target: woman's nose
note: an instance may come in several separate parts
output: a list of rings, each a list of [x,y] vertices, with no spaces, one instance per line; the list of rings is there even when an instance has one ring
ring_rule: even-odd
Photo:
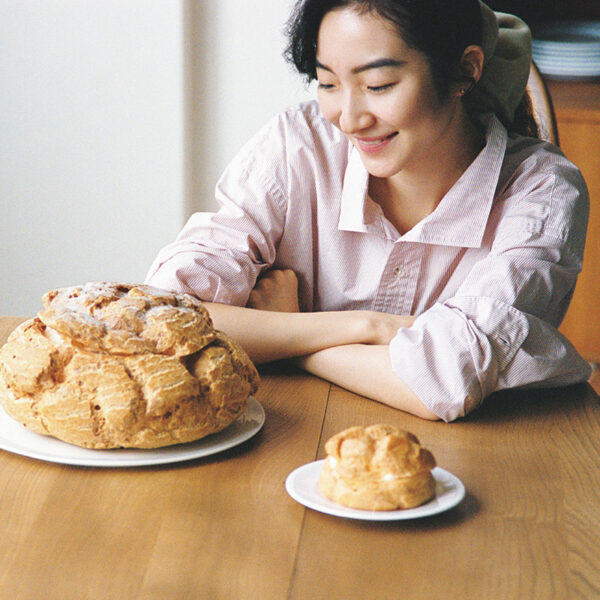
[[[340,108],[339,123],[340,129],[346,134],[352,134],[363,130],[367,128],[373,123],[374,119],[373,115],[369,112],[368,108],[359,94],[347,93],[344,97]]]

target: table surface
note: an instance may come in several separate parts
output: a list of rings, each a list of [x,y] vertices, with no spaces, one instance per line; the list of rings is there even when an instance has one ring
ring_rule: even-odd
[[[16,600],[205,599],[227,600],[404,599],[588,599],[600,597],[600,401],[589,384],[560,389],[497,394],[472,416],[451,424],[427,422],[363,398],[282,364],[262,369],[262,384],[256,396],[267,412],[263,430],[242,445],[213,456],[168,466],[113,468],[78,467],[44,462],[0,450],[0,598]],[[417,520],[380,523],[339,518],[305,508],[288,496],[284,486],[287,475],[297,467],[324,457],[324,442],[333,434],[349,426],[387,422],[413,431],[435,455],[439,465],[459,477],[468,489],[464,501],[447,512]],[[20,320],[0,316],[0,345]]]

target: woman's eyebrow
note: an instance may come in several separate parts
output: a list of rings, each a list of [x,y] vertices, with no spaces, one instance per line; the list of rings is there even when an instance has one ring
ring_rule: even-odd
[[[391,58],[380,58],[382,59],[377,59],[356,67],[354,67],[351,71],[354,75],[368,70],[389,67],[399,67],[407,63],[403,61]],[[333,73],[333,70],[316,59],[316,67],[324,70]]]

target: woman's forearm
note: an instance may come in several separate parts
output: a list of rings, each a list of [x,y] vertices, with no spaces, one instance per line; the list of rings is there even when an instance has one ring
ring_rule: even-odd
[[[204,304],[208,309],[216,329],[223,331],[239,342],[254,363],[261,363],[295,357],[316,352],[325,348],[353,343],[370,343],[375,333],[371,331],[368,314],[357,311],[308,313],[267,311],[208,302]]]
[[[306,313],[263,310],[206,302],[205,305],[208,309],[216,329],[223,331],[239,342],[255,363],[261,363],[311,354],[328,348],[353,344],[388,344],[400,327],[410,327],[415,317],[383,314],[366,311],[338,311]]]
[[[206,306],[216,328],[236,339],[255,363],[292,358],[304,369],[354,392],[426,419],[437,419],[399,377],[393,373],[388,352],[388,344],[400,327],[411,327],[415,317],[361,311],[319,312],[311,313],[287,312],[240,307],[206,302]]]
[[[427,409],[413,392],[392,370],[388,346],[384,345],[371,345],[354,344],[329,348],[294,360],[297,365],[311,373],[356,393],[428,420],[437,420],[440,418]]]

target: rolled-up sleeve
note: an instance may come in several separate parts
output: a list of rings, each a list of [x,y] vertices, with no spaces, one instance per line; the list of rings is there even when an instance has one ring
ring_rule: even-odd
[[[161,250],[148,271],[146,283],[160,288],[193,294],[203,300],[244,306],[260,272],[271,265],[275,259],[278,241],[284,228],[286,206],[284,196],[276,176],[276,165],[280,163],[279,154],[273,143],[270,144],[270,153],[261,152],[261,145],[270,134],[272,141],[278,138],[265,129],[241,151],[224,172],[216,187],[216,199],[220,209],[216,213],[199,212],[192,215],[175,241]]]
[[[532,385],[537,387],[566,385],[587,380],[590,375],[590,365],[582,359],[570,342],[554,327],[534,316],[526,314],[492,299],[478,297],[437,305],[419,317],[411,328],[401,329],[390,344],[390,353],[393,369],[414,392],[428,409],[445,421],[452,421],[465,415],[480,406],[485,397],[498,390]]]
[[[527,190],[511,204],[497,207],[498,213],[490,219],[498,224],[489,233],[493,240],[489,254],[474,265],[462,283],[450,297],[441,299],[418,317],[412,327],[400,329],[390,345],[390,355],[393,369],[429,409],[445,421],[452,421],[477,408],[488,395],[501,389],[534,386],[559,386],[585,381],[590,377],[590,366],[557,329],[568,307],[581,266],[587,222],[588,200],[585,185],[576,171],[567,175],[555,172],[539,176],[535,189]]]

